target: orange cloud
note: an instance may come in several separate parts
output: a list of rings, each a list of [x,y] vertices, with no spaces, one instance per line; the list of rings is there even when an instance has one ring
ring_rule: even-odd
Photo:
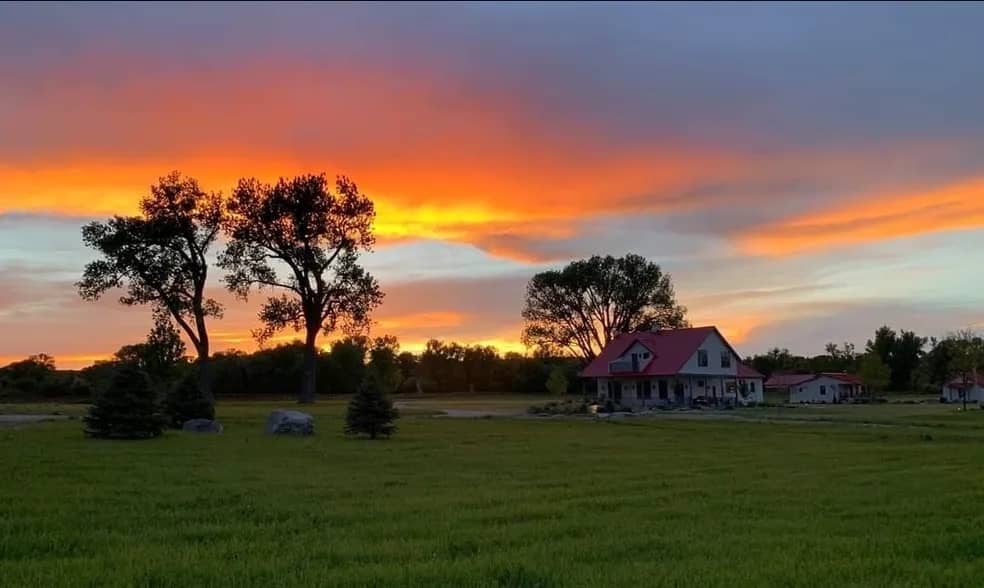
[[[460,326],[465,320],[467,315],[456,311],[428,311],[423,312],[391,316],[383,316],[376,321],[376,329],[383,332],[397,331],[407,329],[442,328]]]
[[[5,130],[9,137],[25,137],[16,151],[0,151],[0,212],[19,211],[96,216],[135,211],[137,201],[158,176],[176,168],[196,177],[209,189],[228,191],[242,175],[272,180],[281,175],[323,171],[349,175],[377,202],[377,230],[381,239],[430,238],[477,244],[494,254],[530,260],[530,253],[506,244],[502,234],[545,237],[564,232],[564,225],[591,214],[682,205],[669,197],[709,174],[733,174],[742,170],[741,158],[725,150],[697,148],[683,144],[633,144],[610,141],[584,121],[551,119],[507,87],[470,87],[424,65],[411,76],[371,62],[339,66],[271,61],[242,64],[216,70],[184,70],[149,67],[146,58],[90,55],[34,78],[19,80],[17,91],[24,96]]]
[[[762,255],[789,255],[847,245],[864,243],[936,232],[984,227],[984,178],[973,178],[920,192],[878,194],[858,199],[818,213],[804,215],[768,226],[755,228],[739,237],[739,243],[746,252]]]

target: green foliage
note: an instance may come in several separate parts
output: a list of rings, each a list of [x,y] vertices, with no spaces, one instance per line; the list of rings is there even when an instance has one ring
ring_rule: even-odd
[[[687,325],[684,307],[677,304],[670,276],[663,273],[659,266],[638,255],[629,254],[622,258],[594,256],[586,260],[573,261],[561,270],[551,270],[534,275],[527,287],[525,308],[522,313],[525,323],[523,339],[527,346],[555,351],[562,350],[588,360],[594,359],[605,345],[619,334],[633,331],[675,328]]]
[[[305,331],[305,355],[299,400],[313,403],[316,390],[317,336],[341,328],[348,332],[358,332],[367,325],[371,311],[380,304],[383,296],[375,279],[358,264],[359,253],[370,250],[375,240],[372,228],[375,212],[373,202],[360,192],[352,180],[338,176],[333,194],[326,175],[300,175],[290,180],[282,178],[273,186],[254,179],[241,179],[229,199],[225,226],[231,240],[219,258],[219,265],[228,271],[225,281],[230,290],[245,299],[253,288],[277,288],[287,293],[267,299],[258,314],[262,325],[254,334],[262,341],[286,327]]]
[[[545,387],[550,394],[557,396],[561,396],[566,394],[568,390],[568,381],[563,369],[561,366],[556,366],[551,370],[550,375],[546,383]]]
[[[198,384],[197,374],[190,374],[169,389],[164,401],[164,410],[170,425],[175,428],[180,428],[187,421],[193,419],[214,419],[215,415],[214,404],[203,393]]]
[[[874,352],[869,352],[862,357],[858,374],[871,394],[875,392],[884,390],[890,383],[891,373],[890,369],[882,360],[878,353]]]
[[[914,386],[914,379],[923,355],[923,348],[927,342],[926,338],[920,337],[911,331],[902,330],[898,333],[887,326],[882,326],[876,331],[874,339],[868,341],[866,345],[866,353],[877,355],[880,359],[890,370],[890,380],[888,388],[896,391],[911,390]]]
[[[953,335],[954,345],[954,355],[951,365],[951,369],[954,376],[966,382],[974,382],[977,377],[984,373],[984,340],[972,331],[966,330]]]
[[[107,390],[97,396],[85,420],[85,434],[91,437],[117,439],[139,439],[155,437],[162,434],[166,421],[162,413],[149,378],[141,369],[129,364],[122,364],[117,368],[112,381]]]
[[[404,379],[398,358],[399,352],[399,346],[396,336],[387,336],[374,338],[372,347],[369,351],[369,362],[366,368],[379,383],[384,394],[391,394],[397,391]]]
[[[145,341],[141,343],[126,345],[120,348],[114,355],[116,361],[135,365],[147,373],[156,387],[166,388],[176,376],[179,369],[185,361],[186,348],[167,311],[157,306],[153,312],[154,324]]]
[[[374,373],[370,373],[366,380],[351,400],[347,408],[345,433],[349,435],[368,435],[372,440],[381,437],[389,437],[398,430],[393,422],[399,418],[399,412],[394,408],[391,398],[383,392],[380,382]]]
[[[334,394],[347,395],[356,393],[365,377],[366,373],[366,359],[368,341],[363,337],[347,337],[333,342],[327,366],[326,377],[328,381],[327,392]]]

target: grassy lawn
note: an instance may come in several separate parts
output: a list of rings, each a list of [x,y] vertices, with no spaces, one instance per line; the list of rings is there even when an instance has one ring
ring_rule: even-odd
[[[903,426],[859,427],[839,412],[827,423],[677,421],[633,419],[610,423],[581,420],[439,419],[411,409],[394,439],[380,443],[347,439],[340,434],[344,406],[335,400],[314,406],[320,434],[312,438],[273,438],[262,435],[262,422],[274,403],[224,403],[218,407],[225,435],[197,436],[173,432],[160,439],[138,442],[84,440],[78,420],[0,429],[0,585],[7,586],[641,586],[979,586],[984,575],[984,474],[984,411],[962,413],[932,405],[936,412],[896,414],[896,406],[829,407],[883,411],[866,415]],[[930,430],[904,426],[925,421],[939,425]]]

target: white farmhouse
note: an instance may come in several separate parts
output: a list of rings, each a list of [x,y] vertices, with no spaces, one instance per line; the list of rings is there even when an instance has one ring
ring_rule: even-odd
[[[700,399],[712,404],[745,404],[762,402],[764,377],[754,370],[741,364],[739,356],[716,328],[716,326],[620,334],[582,372],[580,376],[597,380],[598,400],[604,402],[610,400],[619,406],[644,408],[674,405],[688,405]]]

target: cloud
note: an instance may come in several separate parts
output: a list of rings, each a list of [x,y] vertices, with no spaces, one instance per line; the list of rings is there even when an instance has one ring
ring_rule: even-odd
[[[781,221],[769,226],[756,228],[741,236],[739,242],[746,252],[762,255],[791,255],[817,250],[874,242],[935,232],[984,228],[984,178],[971,178],[922,192],[881,194],[873,195],[811,214]]]

